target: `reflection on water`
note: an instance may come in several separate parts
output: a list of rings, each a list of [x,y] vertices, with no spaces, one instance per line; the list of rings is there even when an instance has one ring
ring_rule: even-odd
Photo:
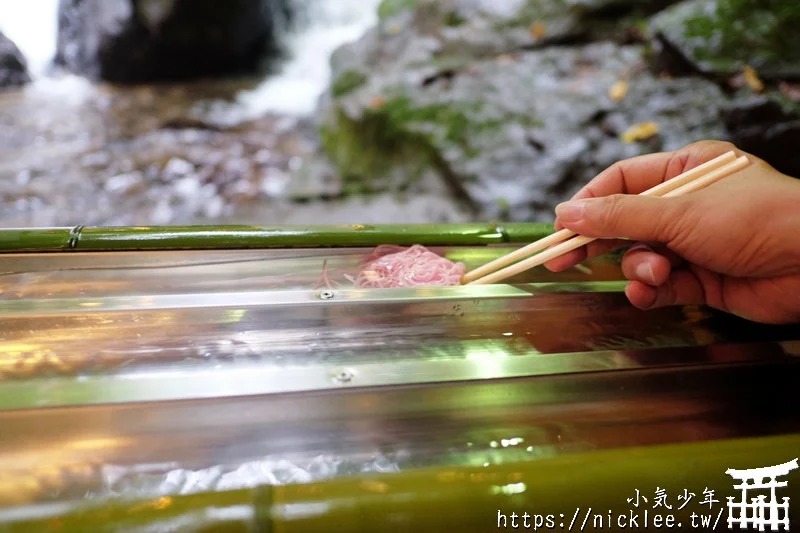
[[[191,460],[161,463],[119,464],[100,461],[60,464],[54,457],[47,467],[21,464],[9,465],[3,474],[14,474],[13,481],[0,474],[0,505],[65,500],[76,498],[88,500],[116,497],[141,498],[249,488],[261,485],[281,485],[310,483],[369,473],[392,473],[433,466],[487,466],[551,457],[559,453],[585,451],[592,448],[574,441],[566,426],[518,429],[513,431],[499,429],[473,434],[465,441],[439,443],[437,449],[419,442],[406,448],[402,446],[385,449],[376,447],[345,451],[332,446],[324,453],[287,453],[265,456],[242,461],[213,464],[213,457],[204,457],[205,466],[190,466]],[[224,455],[224,448],[207,451]]]
[[[703,346],[733,342],[756,342],[788,338],[786,329],[758,326],[698,308],[667,308],[644,312],[634,309],[622,293],[620,266],[600,258],[589,263],[589,270],[572,270],[556,274],[538,267],[514,280],[513,293],[471,292],[468,287],[438,288],[431,299],[423,291],[399,290],[353,290],[351,279],[368,250],[344,249],[337,251],[244,251],[236,253],[122,255],[101,265],[92,259],[76,257],[71,269],[52,256],[32,261],[6,264],[7,273],[0,276],[0,301],[4,301],[4,330],[0,338],[0,380],[17,380],[37,376],[65,376],[172,369],[194,371],[220,368],[291,367],[381,362],[462,360],[513,357],[572,352]],[[465,262],[467,269],[509,252],[510,248],[456,247],[434,251]],[[331,306],[325,303],[316,288],[323,263],[328,265],[330,278],[338,283]]]

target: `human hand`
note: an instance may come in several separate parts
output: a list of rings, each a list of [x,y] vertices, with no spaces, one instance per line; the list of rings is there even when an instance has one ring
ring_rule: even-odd
[[[769,323],[800,323],[800,181],[780,173],[762,160],[742,152],[729,143],[702,141],[675,152],[646,155],[617,163],[596,177],[569,201],[556,207],[556,229],[566,228],[578,234],[601,239],[546,263],[551,271],[561,271],[593,257],[633,244],[623,257],[622,270],[629,282],[625,293],[632,304],[642,310],[674,305],[705,305],[755,321]],[[750,167],[705,189],[675,198],[635,196],[656,185],[732,150],[749,158]]]

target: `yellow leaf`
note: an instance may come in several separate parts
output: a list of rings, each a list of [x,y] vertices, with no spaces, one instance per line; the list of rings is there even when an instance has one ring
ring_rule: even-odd
[[[629,88],[629,84],[624,80],[620,80],[613,85],[609,90],[609,96],[613,102],[618,102],[625,98],[628,92]]]
[[[743,73],[744,79],[747,85],[755,92],[759,93],[764,90],[764,85],[754,68],[746,65],[743,69]]]
[[[632,143],[649,139],[653,137],[659,133],[659,126],[654,122],[644,122],[633,126],[623,133],[621,137],[622,141],[628,143]]]
[[[534,23],[529,27],[529,32],[532,38],[538,40],[544,37],[546,33],[546,28],[544,24],[540,23]]]

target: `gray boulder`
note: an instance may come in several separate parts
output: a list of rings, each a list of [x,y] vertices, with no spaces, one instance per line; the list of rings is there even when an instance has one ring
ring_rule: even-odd
[[[30,81],[26,60],[20,50],[13,42],[0,32],[0,89],[5,88],[18,87],[24,85]]]
[[[744,150],[764,159],[781,172],[800,178],[800,159],[796,150],[800,145],[800,102],[790,102],[774,93],[764,95],[754,95],[737,99],[723,111],[723,120],[730,133],[731,140]]]
[[[478,0],[429,3],[419,0],[414,8],[384,16],[382,24],[359,41],[341,48],[333,57],[334,79],[331,91],[321,100],[321,131],[328,154],[350,187],[370,191],[424,188],[436,178],[466,200],[484,217],[511,220],[552,220],[553,207],[606,167],[619,160],[648,152],[676,149],[696,140],[727,137],[719,116],[726,99],[716,84],[697,78],[663,79],[648,71],[643,47],[605,42],[572,45],[522,46],[523,35],[497,31],[496,20],[514,21],[515,13],[492,14],[497,19],[486,27],[481,14],[463,15],[474,31],[450,32],[447,24],[436,24],[436,17],[452,18],[441,9],[466,9]],[[568,6],[560,15],[548,11],[552,26],[566,35],[593,14],[573,6],[610,5],[614,2],[565,2],[552,2]],[[622,81],[628,91],[610,91]]]
[[[772,80],[782,80],[800,77],[800,34],[795,27],[784,27],[790,24],[790,15],[772,12],[768,6],[764,6],[753,0],[751,9],[737,8],[743,13],[734,26],[728,18],[735,17],[739,14],[731,11],[730,2],[725,3],[714,0],[687,0],[659,13],[650,20],[649,29],[653,33],[655,58],[661,66],[677,74],[699,74],[724,78],[737,74],[746,64],[757,69],[762,78]],[[769,35],[770,31],[779,33],[779,39],[774,39]]]
[[[737,35],[735,28],[725,26],[725,39],[720,38],[720,25],[730,25],[732,3],[713,0],[689,0],[660,13],[651,20],[650,25],[653,35],[654,60],[660,67],[677,74],[703,75],[734,86],[743,84],[743,77],[739,75],[745,65],[755,67],[764,89],[763,94],[756,94],[745,85],[722,110],[721,117],[727,129],[729,138],[741,148],[760,157],[787,174],[800,177],[800,158],[795,151],[800,144],[800,96],[795,88],[789,86],[784,80],[800,79],[800,33],[793,29],[786,30],[792,19],[789,13],[782,13],[783,20],[768,10],[758,10],[755,2],[744,18],[736,21],[739,26],[749,29]],[[769,36],[769,28],[780,30],[776,40]]]
[[[70,71],[95,79],[126,83],[189,79],[255,71],[267,53],[276,49],[277,35],[288,14],[288,0],[124,0],[62,0],[59,5],[57,63]]]

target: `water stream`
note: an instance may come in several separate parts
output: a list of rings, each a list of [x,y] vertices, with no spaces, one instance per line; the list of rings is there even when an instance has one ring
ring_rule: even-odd
[[[56,46],[58,0],[0,0],[0,28],[26,55],[34,81],[24,89],[0,92],[0,226],[145,225],[212,223],[350,223],[463,221],[466,216],[448,199],[434,196],[405,199],[387,195],[373,198],[339,198],[341,190],[337,174],[321,154],[313,117],[320,95],[327,89],[330,77],[329,56],[340,45],[358,38],[375,23],[378,0],[296,0],[303,14],[300,25],[286,37],[288,55],[274,75],[255,80],[220,80],[209,82],[128,87],[109,86],[58,72],[51,66]]]

